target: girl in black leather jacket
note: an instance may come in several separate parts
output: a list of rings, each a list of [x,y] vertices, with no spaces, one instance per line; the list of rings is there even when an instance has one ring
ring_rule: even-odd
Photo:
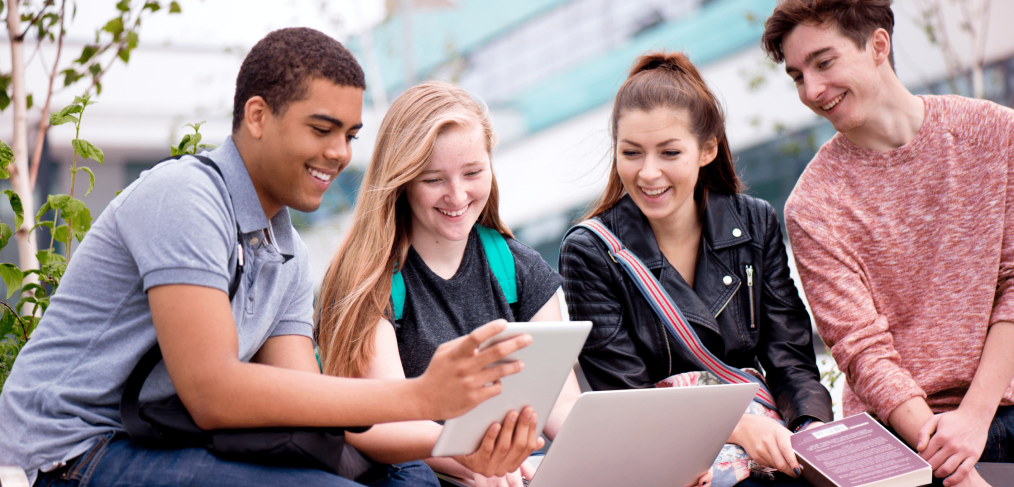
[[[587,217],[597,217],[650,269],[681,310],[706,348],[728,365],[763,370],[786,427],[766,417],[744,414],[729,441],[741,445],[754,460],[795,477],[800,471],[789,441],[791,430],[832,420],[830,394],[819,382],[808,315],[790,276],[780,227],[775,212],[767,202],[740,194],[741,188],[724,130],[724,117],[720,105],[687,57],[678,53],[652,53],[640,57],[616,97],[611,119],[613,151],[612,166],[605,193]],[[609,255],[604,244],[589,229],[574,228],[563,241],[559,263],[571,319],[592,321],[594,326],[579,360],[589,383],[596,390],[647,388],[672,375],[699,370],[685,349],[671,337],[635,285]]]

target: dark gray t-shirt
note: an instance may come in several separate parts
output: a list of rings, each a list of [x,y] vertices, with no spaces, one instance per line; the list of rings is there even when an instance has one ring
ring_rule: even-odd
[[[536,251],[511,238],[505,239],[515,261],[518,302],[510,306],[489,266],[476,230],[472,228],[462,260],[454,276],[446,280],[431,271],[414,249],[410,249],[402,272],[406,288],[406,296],[403,318],[394,324],[403,368],[407,378],[419,377],[425,370],[437,347],[442,343],[460,337],[489,322],[500,318],[510,321],[529,321],[553,296],[562,283],[562,277],[547,264]]]

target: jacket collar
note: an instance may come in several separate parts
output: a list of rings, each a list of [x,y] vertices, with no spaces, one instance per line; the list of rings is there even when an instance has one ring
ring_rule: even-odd
[[[675,303],[691,322],[720,333],[716,318],[725,308],[742,283],[737,273],[722,260],[716,251],[743,244],[752,240],[749,232],[735,208],[735,196],[710,192],[703,219],[702,240],[695,272],[695,282],[692,288],[666,260],[660,250],[648,220],[627,194],[600,218],[617,236],[625,247],[636,255],[651,270],[657,275]]]
[[[735,196],[717,193],[712,191],[708,196],[708,202],[704,213],[702,234],[706,241],[710,243],[711,247],[716,250],[746,243],[751,240],[748,226],[743,222],[736,208],[736,200]]]

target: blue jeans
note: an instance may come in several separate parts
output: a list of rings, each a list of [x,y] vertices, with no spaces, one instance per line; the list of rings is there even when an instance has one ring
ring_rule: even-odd
[[[268,466],[224,460],[216,457],[203,448],[190,448],[171,450],[156,450],[139,447],[122,435],[108,434],[67,468],[40,474],[35,487],[87,487],[91,486],[146,487],[206,486],[210,487],[281,486],[318,487],[350,487],[365,485],[322,470]],[[430,468],[420,461],[386,466],[386,472],[372,476],[375,480],[366,485],[377,487],[422,486],[439,487],[439,482]]]

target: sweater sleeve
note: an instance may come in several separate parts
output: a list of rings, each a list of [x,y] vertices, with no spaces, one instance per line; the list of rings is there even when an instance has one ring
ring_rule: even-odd
[[[1004,157],[1007,170],[1007,179],[1005,201],[1003,234],[995,300],[989,323],[990,326],[1001,321],[1014,322],[1014,134],[1014,111],[1003,107],[996,107],[1000,112],[1001,121],[1007,122],[994,125],[1001,128],[996,135],[1007,138]]]
[[[835,218],[826,216],[835,208],[824,187],[810,193],[801,179],[786,206],[786,225],[803,287],[822,338],[829,345],[831,353],[839,368],[844,373],[851,391],[884,421],[904,401],[917,396],[925,398],[926,394],[909,372],[900,365],[900,356],[895,348],[887,317],[878,312],[864,267],[850,248],[849,239],[834,232]]]

